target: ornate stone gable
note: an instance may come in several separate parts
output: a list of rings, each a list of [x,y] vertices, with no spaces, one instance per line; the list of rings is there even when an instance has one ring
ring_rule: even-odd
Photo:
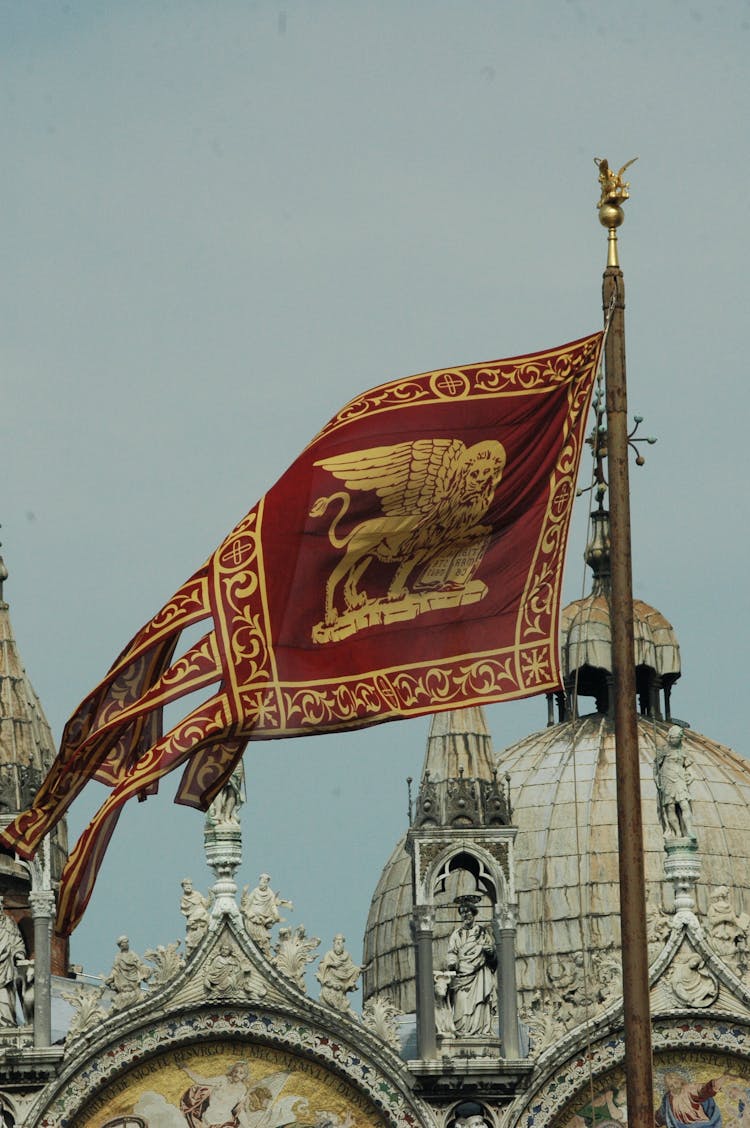
[[[234,1086],[247,1089],[247,1124],[253,1123],[252,1112],[302,1101],[331,1128],[417,1128],[434,1124],[428,1109],[412,1094],[407,1070],[395,1050],[354,1015],[337,1012],[307,998],[290,979],[279,974],[243,933],[238,921],[224,917],[213,920],[203,941],[174,977],[127,1010],[108,1014],[69,1042],[59,1074],[28,1110],[26,1124],[47,1128],[101,1126],[122,1115],[141,1117],[135,1106],[179,1122],[190,1091],[220,1089]]]

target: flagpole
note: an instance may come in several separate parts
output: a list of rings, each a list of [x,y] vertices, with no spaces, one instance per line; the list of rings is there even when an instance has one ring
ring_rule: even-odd
[[[608,256],[602,286],[603,308],[610,321],[605,347],[608,474],[610,506],[611,568],[610,615],[612,638],[618,827],[626,1089],[629,1128],[654,1128],[654,1115],[650,1002],[649,997],[645,889],[636,696],[629,493],[627,407],[624,316],[625,304],[624,279],[618,262],[617,229],[625,218],[621,205],[628,196],[628,184],[621,179],[625,166],[616,174],[603,159],[597,161],[602,192],[599,204],[599,220],[608,230]]]

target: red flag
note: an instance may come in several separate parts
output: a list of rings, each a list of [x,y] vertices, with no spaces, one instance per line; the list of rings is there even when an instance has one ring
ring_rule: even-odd
[[[248,741],[354,728],[402,717],[526,696],[560,688],[557,628],[564,553],[582,443],[603,334],[598,333],[560,348],[518,358],[431,372],[384,385],[360,396],[339,412],[168,604],[138,633],[67,724],[60,751],[32,806],[0,834],[0,840],[28,858],[91,777],[111,785],[110,795],[77,844],[64,873],[58,915],[60,931],[73,930],[91,894],[96,872],[125,800],[154,791],[160,777],[186,763],[176,801],[205,809],[225,783]],[[161,708],[182,695],[211,688],[207,701],[162,736]],[[206,619],[206,635],[175,661],[173,656],[182,630]]]

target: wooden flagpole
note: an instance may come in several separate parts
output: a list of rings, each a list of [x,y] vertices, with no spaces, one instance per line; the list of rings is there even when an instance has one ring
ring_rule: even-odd
[[[622,958],[628,1128],[654,1128],[653,1073],[649,993],[643,843],[636,699],[629,492],[627,409],[624,320],[625,298],[623,275],[618,262],[617,230],[624,218],[622,203],[628,196],[628,184],[621,179],[627,165],[615,173],[603,158],[597,162],[602,193],[599,203],[599,220],[608,230],[608,257],[603,279],[603,307],[610,321],[605,350],[608,474],[610,506],[611,568],[610,618],[612,635]]]

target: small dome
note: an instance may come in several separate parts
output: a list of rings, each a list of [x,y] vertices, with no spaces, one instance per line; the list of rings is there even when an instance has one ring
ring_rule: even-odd
[[[569,604],[561,612],[561,653],[563,676],[566,682],[577,671],[589,667],[612,673],[611,629],[608,600],[604,595],[593,594]],[[643,601],[634,599],[633,604],[635,660],[637,668],[646,667],[654,671],[665,685],[670,685],[679,678],[681,673],[679,644],[672,626],[660,612]]]

